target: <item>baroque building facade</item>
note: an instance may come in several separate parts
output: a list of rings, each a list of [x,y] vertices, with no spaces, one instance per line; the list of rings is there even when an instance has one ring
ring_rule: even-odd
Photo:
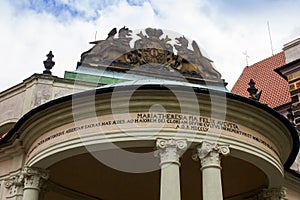
[[[248,199],[298,199],[300,195],[297,189],[300,185],[299,180],[289,171],[299,151],[299,140],[296,128],[289,120],[264,103],[229,92],[226,88],[226,82],[221,78],[221,74],[213,68],[211,60],[203,56],[196,42],[179,35],[170,39],[161,29],[148,28],[135,33],[124,26],[118,31],[114,28],[105,40],[94,41],[91,49],[83,53],[75,71],[66,71],[64,78],[53,76],[50,69],[55,65],[51,51],[44,62],[46,70],[41,74],[35,74],[19,84],[0,93],[0,135],[0,199],[20,200],[57,199],[63,200],[78,199],[146,199],[177,200],[182,199],[227,200]]]
[[[251,79],[255,82],[256,91],[261,91],[260,102],[266,104],[290,120],[290,121],[297,129],[299,135],[299,116],[299,77],[300,55],[300,39],[298,38],[283,45],[282,51],[276,54],[262,60],[250,66],[246,66],[237,81],[233,87],[231,92],[247,97],[249,95],[247,91],[248,86],[247,82]],[[290,169],[286,170],[286,184],[299,191],[300,189],[297,183],[300,177],[300,156],[299,153]]]

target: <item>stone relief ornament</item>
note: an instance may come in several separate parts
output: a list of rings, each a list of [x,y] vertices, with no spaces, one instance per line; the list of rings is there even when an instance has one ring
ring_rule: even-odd
[[[123,27],[123,28],[119,30],[118,37],[119,38],[114,38],[116,29],[113,29],[108,35],[107,39],[94,42],[95,46],[90,49],[89,51],[85,52],[81,55],[81,62],[88,63],[95,66],[100,65],[109,65],[113,63],[114,62],[121,62],[128,63],[129,60],[126,59],[124,54],[131,51],[131,49],[129,43],[132,38],[130,37],[132,31],[125,27]]]
[[[221,156],[227,156],[230,154],[230,150],[228,145],[221,145],[213,143],[206,142],[202,142],[198,147],[197,145],[196,151],[192,157],[195,161],[196,160],[200,159],[202,168],[205,167],[212,165],[221,167],[220,166],[220,160]]]
[[[45,181],[49,178],[49,174],[48,171],[38,168],[30,167],[26,166],[26,168],[25,166],[22,172],[23,177],[24,175],[24,188],[31,187],[29,188],[33,188],[40,189]]]
[[[7,179],[5,181],[5,186],[8,190],[8,197],[13,197],[17,199],[23,195],[23,191],[27,188],[33,188],[39,190],[40,190],[44,182],[49,178],[49,174],[48,171],[38,168],[25,166],[22,171],[17,174],[11,176]]]
[[[24,178],[22,174],[20,172],[19,174],[13,175],[9,177],[9,178],[5,180],[5,186],[8,190],[8,197],[21,196],[22,196],[23,192],[23,188]]]
[[[163,34],[162,30],[158,29],[147,28],[145,31],[147,35],[144,35],[141,31],[137,36],[141,37],[135,43],[133,48],[137,51],[132,52],[132,53],[137,55],[138,61],[137,63],[132,63],[136,66],[138,66],[143,65],[148,63],[155,64],[165,64],[163,65],[174,67],[175,64],[174,59],[173,49],[172,45],[167,42],[171,41],[171,39],[166,36],[164,37],[166,38],[160,38]]]
[[[286,192],[286,188],[272,188],[270,189],[265,189],[257,195],[257,199],[260,200],[269,200],[269,199],[271,200],[275,199],[282,200],[287,200]]]
[[[201,79],[205,79],[216,80],[221,78],[221,74],[214,69],[211,63],[212,61],[202,55],[200,49],[194,40],[191,44],[193,49],[188,49],[189,41],[184,36],[176,38],[173,42],[178,44],[171,45],[172,39],[165,35],[161,29],[147,28],[135,35],[139,38],[134,41],[133,47],[129,46],[132,39],[133,41],[132,31],[124,26],[124,27],[119,30],[118,37],[116,37],[117,31],[116,27],[109,32],[107,39],[93,42],[94,46],[89,50],[81,55],[81,60],[77,66],[106,67],[109,69],[117,69],[121,71],[129,70],[133,68],[138,70],[142,69],[142,70],[150,73],[154,71],[159,73],[164,71],[173,73],[178,72],[184,76],[193,77]],[[173,53],[175,49],[178,53]]]
[[[188,49],[188,46],[189,42],[183,35],[182,37],[176,38],[175,39],[177,43],[174,46],[177,51],[178,55],[178,65],[176,66],[178,70],[184,72],[184,73],[205,74],[205,77],[212,78],[220,78],[221,76],[213,67],[210,60],[202,55],[202,54],[198,45],[195,41],[192,41],[192,44],[193,50]]]
[[[156,147],[158,150],[157,155],[155,156],[160,156],[161,164],[172,163],[176,163],[179,165],[180,165],[179,160],[180,156],[184,153],[187,148],[187,141],[182,139],[175,139],[171,138],[173,139],[157,139],[156,143]]]

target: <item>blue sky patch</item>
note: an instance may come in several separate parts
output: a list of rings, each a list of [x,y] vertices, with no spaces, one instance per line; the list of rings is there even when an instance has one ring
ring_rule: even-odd
[[[64,18],[61,20],[66,20],[73,17],[78,17],[82,18],[86,20],[93,20],[97,18],[98,17],[97,10],[101,9],[101,4],[99,3],[92,3],[95,1],[91,1],[91,3],[95,4],[95,6],[93,6],[93,10],[89,10],[92,11],[88,14],[83,10],[76,9],[73,5],[74,1],[70,1],[66,3],[61,2],[63,1],[55,0],[26,0],[28,1],[19,2],[15,2],[12,4],[15,4],[20,10],[24,10],[28,9],[38,13],[42,13],[45,12],[53,15],[58,18]],[[93,13],[92,16],[90,13]]]
[[[144,2],[148,2],[145,0],[127,0],[128,4],[134,6],[142,6]]]

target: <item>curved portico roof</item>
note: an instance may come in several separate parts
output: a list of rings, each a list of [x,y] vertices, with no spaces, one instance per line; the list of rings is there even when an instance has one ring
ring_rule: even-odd
[[[285,117],[266,105],[254,100],[230,93],[225,87],[226,83],[221,78],[221,74],[213,68],[212,61],[203,56],[195,40],[191,44],[192,48],[189,48],[189,41],[183,35],[174,39],[177,44],[171,45],[168,35],[163,36],[162,30],[158,29],[148,28],[136,34],[139,38],[134,42],[134,46],[130,45],[132,31],[125,27],[119,30],[118,38],[114,35],[118,32],[114,30],[109,34],[107,39],[94,42],[95,46],[81,55],[81,60],[78,64],[78,72],[88,69],[101,69],[100,76],[102,72],[116,72],[127,75],[129,81],[105,86],[55,99],[33,109],[24,115],[0,141],[0,147],[12,144],[16,139],[20,139],[27,154],[26,159],[31,164],[41,163],[46,154],[40,155],[41,148],[49,149],[42,138],[45,134],[49,140],[53,136],[51,131],[60,128],[65,132],[65,127],[72,127],[77,121],[89,119],[89,112],[94,112],[94,117],[111,117],[115,112],[123,116],[132,112],[136,114],[150,112],[157,104],[162,112],[189,116],[214,121],[221,124],[218,129],[222,131],[218,138],[221,142],[231,144],[236,156],[246,160],[245,156],[257,163],[257,168],[265,168],[265,172],[269,177],[272,184],[276,183],[283,173],[283,164],[285,169],[289,169],[296,157],[299,149],[299,141],[296,129]],[[216,132],[203,131],[198,128],[192,129],[179,128],[181,137],[185,137],[193,143],[193,139],[190,134],[195,135],[196,143],[202,142],[206,134],[214,135]],[[174,124],[162,125],[164,134],[170,137],[180,124],[174,128]],[[119,138],[116,136],[118,142],[132,139],[125,134]],[[223,129],[223,124],[228,124],[236,128]],[[55,156],[53,152],[48,152],[47,156]],[[268,166],[272,166],[273,171],[266,170]],[[147,134],[153,130],[144,130]],[[276,173],[273,179],[270,173]],[[117,135],[123,134],[115,130]],[[137,130],[129,130],[136,134]],[[77,137],[77,145],[81,141]],[[151,136],[151,141],[157,139]],[[132,107],[128,105],[132,100]],[[54,149],[56,144],[52,143]],[[55,136],[59,135],[59,131]]]
[[[163,93],[171,88],[174,90],[187,91],[193,92],[197,95],[204,94],[225,97],[227,105],[227,112],[231,112],[235,105],[246,105],[246,108],[255,110],[241,110],[240,112],[247,116],[247,112],[250,113],[258,111],[261,113],[265,113],[271,116],[278,120],[277,123],[281,123],[281,126],[285,127],[288,131],[289,137],[292,142],[292,147],[290,150],[288,158],[285,161],[284,166],[287,170],[291,166],[297,155],[299,148],[298,134],[294,126],[283,116],[271,108],[256,101],[229,92],[224,89],[217,88],[213,88],[209,86],[201,86],[191,83],[185,83],[174,81],[163,81],[163,82],[156,80],[139,80],[141,81],[126,82],[114,85],[109,85],[97,88],[97,89],[66,96],[53,100],[33,109],[22,117],[0,142],[0,146],[5,146],[13,143],[16,138],[22,137],[24,127],[29,126],[32,119],[44,114],[42,113],[48,113],[52,110],[57,110],[58,107],[64,104],[71,106],[74,99],[80,99],[89,96],[100,95],[108,93],[112,93],[116,89],[120,91],[129,91],[133,88],[138,91],[140,90],[147,91],[159,91]]]

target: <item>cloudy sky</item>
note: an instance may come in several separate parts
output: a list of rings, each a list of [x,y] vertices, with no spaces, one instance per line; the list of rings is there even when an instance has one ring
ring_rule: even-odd
[[[205,52],[214,62],[216,69],[221,72],[223,78],[229,83],[228,88],[230,89],[246,65],[245,56],[243,52],[247,51],[250,65],[272,55],[267,23],[269,21],[274,53],[282,51],[283,44],[300,37],[300,1],[296,0],[187,0],[73,0],[0,0],[0,28],[1,32],[0,43],[1,50],[0,55],[1,64],[0,81],[0,92],[20,82],[34,73],[41,73],[43,69],[43,63],[49,50],[53,51],[55,64],[53,71],[54,75],[62,77],[65,70],[71,71],[76,69],[76,64],[82,52],[87,50],[92,46],[88,43],[97,39],[105,39],[109,31],[115,27],[121,27],[125,25],[131,29],[139,29],[149,27],[159,28],[173,31],[194,39]]]

